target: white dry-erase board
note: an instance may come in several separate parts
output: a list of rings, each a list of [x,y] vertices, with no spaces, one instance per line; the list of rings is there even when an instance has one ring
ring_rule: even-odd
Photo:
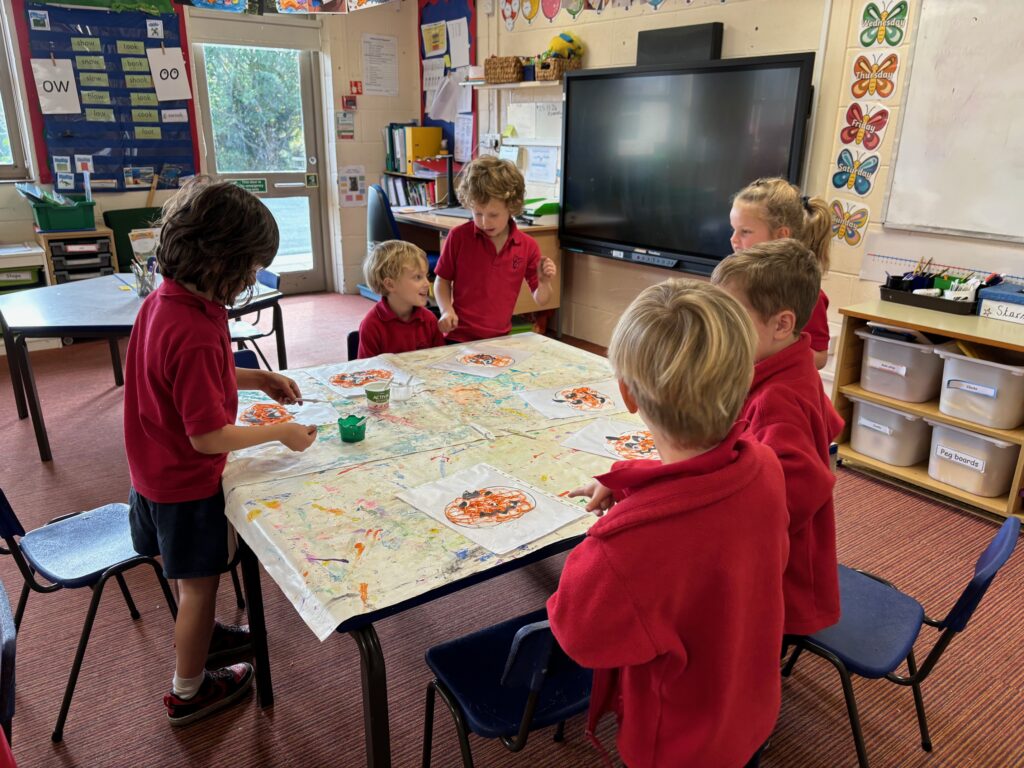
[[[1024,36],[1024,2],[1020,0],[975,0],[968,2],[921,0],[908,86],[906,90],[897,146],[883,220],[886,227],[942,232],[952,234],[1024,242],[1022,183],[1024,179],[1024,76],[1021,71]]]

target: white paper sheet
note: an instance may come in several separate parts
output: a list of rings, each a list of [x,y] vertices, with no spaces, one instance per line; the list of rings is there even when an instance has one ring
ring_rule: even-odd
[[[82,110],[71,61],[67,59],[31,59],[31,65],[39,99],[40,109],[43,114],[80,114]]]
[[[589,423],[585,427],[562,442],[563,446],[593,454],[618,460],[631,459],[660,459],[648,429],[638,424],[607,419],[600,419]]]
[[[526,181],[553,184],[557,182],[557,169],[558,149],[553,147],[541,147],[535,146],[529,148],[529,160],[525,175]]]
[[[150,70],[158,101],[188,100],[192,98],[182,51],[180,48],[162,48],[151,47],[146,50],[149,62]]]
[[[535,104],[535,134],[537,138],[548,138],[557,139],[560,143],[562,134],[563,106],[562,102],[543,102]]]
[[[516,138],[533,139],[536,135],[537,103],[510,103],[507,108],[506,115],[506,123],[516,127]]]
[[[473,138],[474,116],[471,114],[459,114],[455,122],[455,137],[454,160],[460,163],[470,162],[472,158],[473,146]],[[464,87],[463,90],[469,90]]]
[[[439,87],[444,76],[445,67],[443,58],[435,58],[423,60],[423,78],[422,89],[425,91],[434,91]]]
[[[510,475],[487,464],[481,463],[452,475],[398,494],[399,498],[477,544],[497,554],[504,554],[538,539],[587,514],[582,505],[574,506],[527,484]]]
[[[397,96],[399,92],[398,77],[398,37],[364,34],[362,38],[363,94],[370,96]]]
[[[527,403],[549,419],[558,419],[598,413],[607,414],[624,410],[615,380],[609,380],[593,383],[589,383],[543,390],[522,391],[518,393]]]
[[[455,355],[431,366],[435,368],[463,373],[485,378],[493,378],[512,370],[530,356],[529,352],[519,349],[492,345],[476,344],[476,345],[461,347]]]
[[[460,87],[455,81],[455,72],[450,72],[448,76],[443,78],[427,110],[428,115],[433,119],[454,122],[458,114],[459,95],[458,91]]]
[[[463,68],[455,71],[453,75],[455,83],[459,85],[457,109],[458,113],[472,113],[473,109],[473,88],[470,86],[463,86],[462,84],[468,77],[468,67]]]
[[[470,44],[467,19],[463,17],[447,21],[450,55],[452,68],[458,69],[469,65]]]
[[[418,383],[410,375],[393,364],[377,357],[324,366],[310,371],[313,376],[332,390],[346,397],[357,397],[365,394],[365,384],[375,381],[389,380],[395,383]]]

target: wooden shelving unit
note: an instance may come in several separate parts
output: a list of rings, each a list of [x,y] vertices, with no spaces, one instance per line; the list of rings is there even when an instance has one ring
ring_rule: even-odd
[[[563,81],[560,79],[552,81],[524,81],[512,83],[495,84],[463,83],[460,85],[472,87],[477,90],[511,90],[562,87]]]
[[[1015,324],[972,316],[960,316],[875,300],[841,309],[843,324],[837,350],[833,396],[834,405],[847,423],[839,439],[839,455],[845,463],[921,488],[933,495],[938,495],[1001,516],[1022,515],[1021,491],[1024,480],[1024,448],[1020,452],[1009,492],[1005,496],[991,498],[978,496],[933,479],[928,475],[927,462],[911,467],[896,467],[854,451],[849,444],[853,408],[852,397],[925,418],[933,422],[952,426],[1018,445],[1024,446],[1024,427],[1009,430],[995,429],[944,414],[939,409],[938,400],[921,403],[909,403],[864,390],[859,384],[864,342],[855,333],[872,321],[968,341],[981,345],[1024,352],[1024,333]]]

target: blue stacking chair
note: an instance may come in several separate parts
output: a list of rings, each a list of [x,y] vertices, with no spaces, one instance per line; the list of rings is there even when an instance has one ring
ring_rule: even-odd
[[[16,628],[5,587],[0,582],[0,725],[9,745],[12,738],[11,730],[15,704],[15,667],[16,645]]]
[[[541,610],[433,647],[427,651],[426,662],[436,677],[427,686],[423,755],[423,768],[430,768],[435,694],[439,695],[451,713],[457,729],[464,768],[472,768],[473,763],[468,736],[469,731],[483,738],[498,738],[511,753],[523,750],[531,731],[556,724],[555,741],[562,741],[566,719],[587,710],[590,695],[591,672],[576,665],[562,652],[550,630],[545,611]]]
[[[274,330],[264,331],[256,325],[259,321],[261,313],[257,310],[255,318],[251,323],[237,319],[229,321],[229,330],[231,341],[236,343],[238,350],[247,350],[247,344],[251,344],[253,348],[268,370],[273,370],[267,359],[256,343],[257,339],[268,337],[274,334]],[[274,290],[280,290],[280,275],[268,269],[260,269],[257,273],[257,282]],[[259,367],[258,366],[243,366],[245,367]]]
[[[978,559],[972,578],[949,613],[941,621],[928,617],[920,603],[880,577],[843,566],[839,567],[841,617],[838,623],[813,635],[794,639],[796,647],[782,673],[789,676],[801,651],[806,650],[827,660],[836,668],[840,675],[860,767],[868,768],[869,764],[850,674],[872,679],[885,678],[894,683],[912,688],[921,736],[921,746],[926,752],[932,750],[920,686],[921,682],[928,676],[955,635],[963,631],[999,569],[1005,564],[1015,548],[1021,528],[1021,520],[1010,516]],[[913,646],[924,624],[933,627],[941,633],[919,669],[913,651]],[[908,675],[897,674],[897,670],[906,661]]]
[[[140,617],[123,576],[125,571],[140,565],[152,566],[167,601],[172,618],[176,618],[176,601],[156,559],[137,554],[132,544],[126,504],[109,504],[99,508],[58,517],[41,527],[26,533],[4,494],[0,489],[0,534],[25,580],[14,618],[15,628],[20,627],[30,591],[49,593],[64,589],[91,588],[92,596],[52,739],[56,742],[62,741],[64,726],[104,586],[112,577],[118,583],[133,620]]]

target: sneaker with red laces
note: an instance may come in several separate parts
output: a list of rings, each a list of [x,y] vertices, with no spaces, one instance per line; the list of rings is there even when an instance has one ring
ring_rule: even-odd
[[[248,625],[221,624],[218,620],[215,624],[206,663],[207,668],[214,668],[227,661],[235,661],[252,657],[252,646]]]
[[[165,695],[163,700],[168,712],[168,720],[172,726],[181,726],[191,723],[209,715],[237,700],[251,688],[254,672],[252,666],[247,663],[241,663],[211,671],[205,671],[203,681],[195,696],[184,700],[172,692]]]

